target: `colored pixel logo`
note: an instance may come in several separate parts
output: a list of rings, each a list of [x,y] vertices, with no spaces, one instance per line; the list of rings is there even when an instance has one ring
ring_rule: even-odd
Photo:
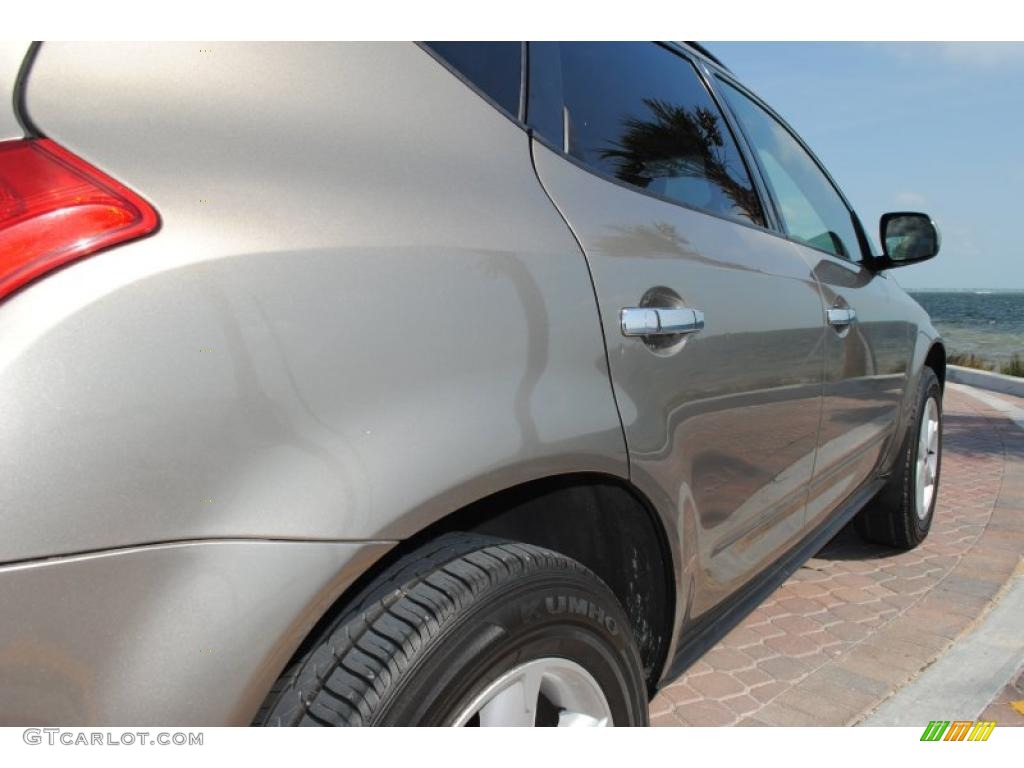
[[[995,721],[934,721],[930,721],[920,739],[922,741],[987,741],[996,725]]]

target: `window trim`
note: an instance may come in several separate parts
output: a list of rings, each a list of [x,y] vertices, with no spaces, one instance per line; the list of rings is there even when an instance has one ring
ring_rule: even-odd
[[[524,41],[520,42],[521,51],[520,56],[520,77],[518,114],[514,115],[492,97],[464,75],[423,41],[415,41],[415,45],[443,67],[465,85],[500,113],[529,134],[531,132],[525,121],[526,99],[528,91],[528,44]]]
[[[702,56],[695,54],[681,43],[659,41],[651,42],[690,63],[723,118],[738,149],[759,200],[766,220],[764,225],[727,216],[640,188],[597,170],[572,156],[535,131],[528,121],[527,109],[529,101],[531,76],[530,41],[522,41],[520,93],[518,115],[513,115],[423,42],[418,41],[414,44],[502,115],[526,133],[529,140],[536,141],[560,157],[597,178],[627,190],[680,208],[773,235],[831,257],[845,265],[867,268],[876,256],[872,251],[861,221],[838,185],[821,162],[799,135],[778,113],[726,70]],[[725,99],[719,93],[717,80],[732,85],[764,109],[786,129],[806,151],[835,190],[850,214],[860,242],[862,258],[859,263],[797,239],[786,231],[773,194],[764,177],[764,172],[743,128]]]
[[[857,245],[860,251],[860,259],[849,258],[811,244],[791,234],[787,228],[775,195],[767,181],[767,176],[742,123],[733,111],[724,95],[721,100],[739,127],[744,140],[765,182],[766,192],[777,215],[781,235],[792,242],[818,252],[827,254],[847,263],[867,265],[874,257],[859,217],[835,180],[824,165],[809,146],[792,127],[769,105],[748,88],[737,81],[731,74],[720,71],[716,68],[714,78],[734,88],[762,109],[782,127],[797,143],[805,152],[824,177],[848,212],[858,241]]]
[[[737,119],[721,94],[717,90],[713,81],[713,70],[704,59],[690,56],[688,50],[679,44],[669,44],[672,49],[691,59],[706,88],[723,117],[745,162],[748,172],[759,196],[766,221],[766,228],[779,235],[789,239],[784,227],[782,218],[773,195],[754,152],[741,123]]]
[[[736,146],[764,214],[765,225],[717,213],[631,184],[604,172],[565,152],[563,146],[557,146],[550,140],[537,132],[527,123],[531,138],[570,163],[596,177],[632,192],[691,211],[738,225],[790,239],[781,229],[775,230],[774,209],[768,207],[756,176],[761,171],[752,171],[747,153],[729,118],[703,74],[698,61],[679,45],[658,41],[649,41],[650,45],[655,45],[680,58],[693,67],[695,75],[718,110]],[[564,92],[560,100],[564,108]]]

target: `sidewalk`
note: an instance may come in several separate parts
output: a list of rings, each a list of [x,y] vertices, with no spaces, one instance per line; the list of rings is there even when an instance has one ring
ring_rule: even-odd
[[[861,542],[850,528],[844,530],[684,675],[661,691],[651,704],[653,725],[840,725],[857,723],[934,661],[981,618],[1010,579],[1024,552],[1024,431],[1002,412],[970,396],[964,389],[950,387],[944,398],[944,457],[936,517],[928,540],[913,552],[901,552]],[[924,721],[940,715],[922,712]]]

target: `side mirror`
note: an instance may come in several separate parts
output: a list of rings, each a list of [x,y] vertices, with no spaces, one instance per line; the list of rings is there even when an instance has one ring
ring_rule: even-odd
[[[899,267],[927,260],[937,255],[941,242],[939,232],[928,214],[910,212],[884,213],[880,222],[880,236],[884,255],[879,260],[883,268]]]

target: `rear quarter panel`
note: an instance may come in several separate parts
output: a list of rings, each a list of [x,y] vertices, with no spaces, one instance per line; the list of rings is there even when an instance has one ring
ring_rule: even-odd
[[[14,94],[19,72],[30,46],[29,41],[0,41],[0,141],[22,138],[23,132],[14,110]]]
[[[535,180],[526,134],[413,44],[43,44],[28,81],[27,110],[46,134],[144,195],[160,213],[162,225],[156,236],[97,254],[31,285],[0,306],[0,409],[8,415],[0,455],[5,482],[0,487],[0,561],[153,542],[232,537],[401,540],[454,508],[521,481],[566,471],[627,475],[623,437],[611,393],[594,296],[583,255]]]

